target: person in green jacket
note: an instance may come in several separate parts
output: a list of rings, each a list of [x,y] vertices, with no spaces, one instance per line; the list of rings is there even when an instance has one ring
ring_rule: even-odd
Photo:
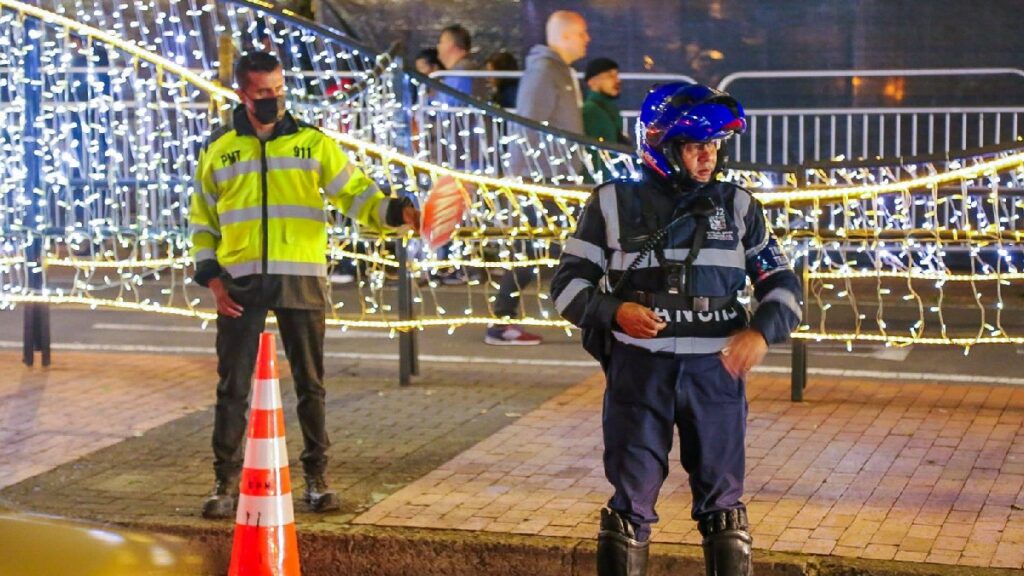
[[[619,76],[618,63],[608,58],[600,57],[591,60],[586,66],[584,79],[589,89],[582,111],[585,133],[595,139],[607,142],[630,145],[630,139],[623,133],[621,113],[616,103],[621,91],[621,82]],[[602,170],[606,178],[613,176],[596,153],[592,153],[595,168]]]

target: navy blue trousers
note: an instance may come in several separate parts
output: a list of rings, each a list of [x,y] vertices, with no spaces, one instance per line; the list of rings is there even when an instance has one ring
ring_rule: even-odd
[[[673,441],[673,426],[678,429],[680,440],[679,460],[688,474],[693,498],[692,515],[695,520],[708,513],[741,508],[745,468],[745,439],[747,408],[744,380],[731,377],[718,355],[658,356],[633,346],[615,343],[606,374],[608,380],[604,401],[603,421],[605,474],[615,491],[608,505],[636,527],[638,539],[647,540],[651,525],[659,520],[654,508],[662,485],[669,471],[669,456]]]

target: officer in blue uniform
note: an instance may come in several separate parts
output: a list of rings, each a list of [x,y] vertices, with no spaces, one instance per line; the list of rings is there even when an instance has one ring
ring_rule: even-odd
[[[693,497],[692,516],[701,531],[708,576],[751,575],[751,538],[742,497],[745,467],[746,373],[763,359],[769,345],[783,342],[800,321],[800,283],[772,233],[761,205],[745,188],[716,180],[719,149],[725,139],[747,127],[741,104],[725,93],[688,82],[656,86],[645,99],[637,128],[643,174],[639,181],[617,180],[599,185],[584,209],[573,237],[567,241],[550,289],[559,314],[583,330],[584,347],[600,360],[607,376],[603,420],[605,473],[615,492],[602,513],[598,545],[599,576],[642,576],[646,571],[651,525],[659,520],[654,507],[668,471],[674,425],[679,429],[681,463],[688,474]],[[750,279],[758,305],[752,315],[737,298]]]

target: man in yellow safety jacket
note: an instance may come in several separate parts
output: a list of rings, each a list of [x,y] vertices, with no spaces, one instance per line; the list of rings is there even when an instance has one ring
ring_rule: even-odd
[[[301,457],[306,483],[304,496],[312,511],[337,510],[340,501],[324,480],[329,442],[325,425],[323,374],[323,349],[325,332],[327,219],[324,197],[341,212],[373,230],[418,224],[419,214],[409,199],[388,198],[347,156],[331,138],[285,112],[283,70],[275,55],[255,51],[239,58],[234,72],[241,104],[234,110],[232,123],[215,131],[200,153],[189,219],[196,283],[210,288],[217,305],[218,386],[213,436],[215,488],[203,507],[204,518],[233,518],[237,500],[247,406],[258,343],[269,310],[275,314],[295,384],[304,448]]]

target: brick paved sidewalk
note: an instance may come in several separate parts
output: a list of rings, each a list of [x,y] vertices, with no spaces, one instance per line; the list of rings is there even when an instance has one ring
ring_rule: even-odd
[[[990,567],[1021,568],[1024,563],[1024,389],[990,386],[953,386],[931,383],[889,384],[841,379],[811,383],[805,404],[790,403],[788,379],[755,375],[749,387],[750,405],[747,498],[757,549],[849,557]],[[403,489],[354,520],[355,524],[472,530],[489,532],[594,538],[599,508],[611,493],[601,467],[600,417],[603,380],[597,375],[572,388]],[[675,464],[663,489],[653,541],[696,544],[701,540],[689,516],[690,494],[683,472]]]
[[[51,368],[23,367],[18,353],[0,352],[0,364],[6,376],[0,382],[0,503],[30,510],[96,520],[174,526],[220,526],[198,518],[200,507],[213,483],[211,444],[216,358],[209,356],[127,355],[62,351]],[[305,527],[338,527],[356,515],[581,380],[591,369],[568,369],[538,380],[535,367],[502,367],[498,378],[491,366],[425,365],[415,387],[399,388],[395,362],[329,361],[325,367],[327,426],[332,442],[328,477],[344,498],[341,512],[327,516],[308,514],[301,503],[302,477],[298,457],[302,449],[291,378],[284,377],[281,384],[297,514]],[[288,375],[288,366],[282,357],[281,374]]]
[[[930,383],[895,384],[839,378],[811,383],[805,404],[790,403],[788,379],[755,374],[749,388],[751,403],[748,450],[748,498],[757,548],[845,558],[880,559],[953,565],[1021,568],[1024,563],[1024,389],[993,386],[953,386]],[[381,545],[424,551],[386,531],[391,526],[478,532],[466,542],[483,542],[478,558],[494,558],[493,538],[532,537],[520,558],[540,557],[551,541],[585,564],[593,553],[573,542],[593,543],[597,510],[611,492],[601,472],[600,411],[603,382],[588,370],[547,371],[542,379],[533,367],[424,366],[424,376],[408,389],[395,385],[393,363],[345,361],[328,366],[328,415],[333,444],[330,475],[345,498],[341,513],[319,517],[295,507],[304,538],[319,538],[303,549],[315,558],[367,542],[367,528]],[[211,483],[209,444],[214,365],[213,356],[175,357],[64,352],[50,369],[21,367],[16,353],[1,353],[0,416],[0,500],[30,510],[229,538],[231,525],[198,519],[199,504]],[[696,544],[699,539],[688,516],[689,493],[681,471],[675,466],[663,493],[655,542]],[[290,380],[283,383],[290,454],[295,465],[301,448]],[[452,540],[437,531],[432,554],[452,549]],[[313,574],[331,564],[309,563],[304,567]],[[357,555],[334,561],[361,562]]]
[[[212,357],[130,356],[61,353],[62,358],[49,368],[23,366],[19,353],[0,352],[0,366],[4,375],[0,380],[0,489],[134,436],[209,406],[214,400],[213,380],[216,362]]]

